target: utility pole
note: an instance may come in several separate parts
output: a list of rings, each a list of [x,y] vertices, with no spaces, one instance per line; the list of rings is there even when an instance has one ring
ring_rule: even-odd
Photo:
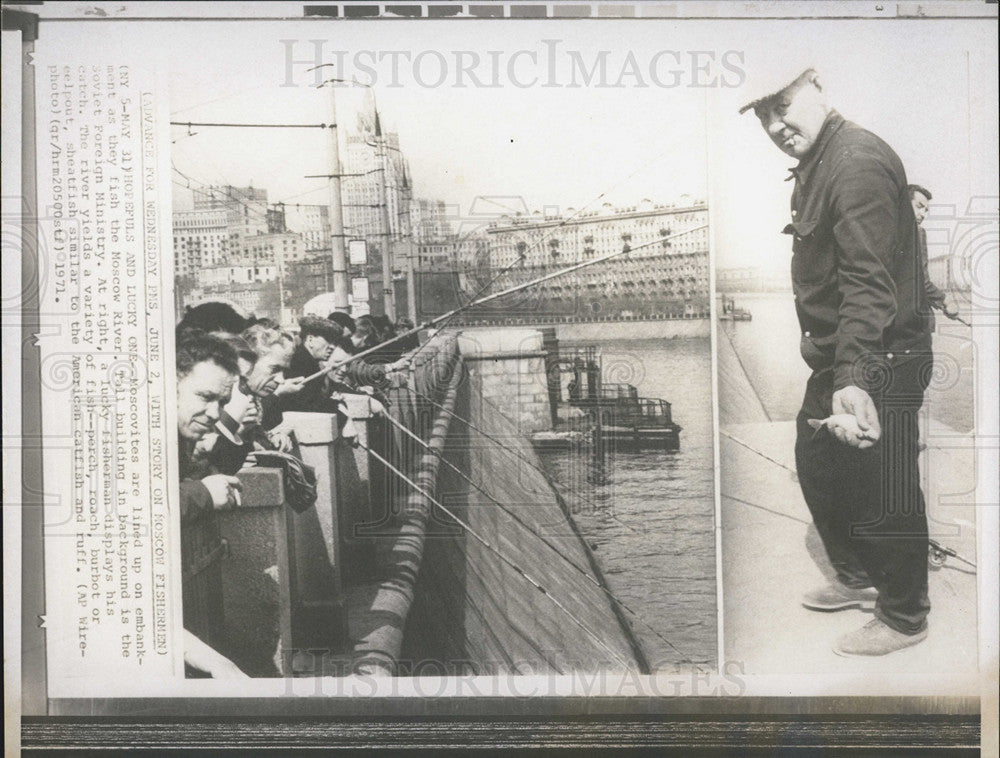
[[[415,280],[415,262],[417,259],[417,243],[411,234],[408,246],[406,280],[407,287],[408,315],[413,324],[418,324],[417,315],[417,310]]]
[[[283,319],[285,307],[284,288],[284,265],[283,253],[280,249],[276,249],[275,257],[276,257],[279,304],[279,308],[277,321],[284,324]],[[279,246],[275,245],[276,248]]]
[[[330,128],[331,137],[329,141],[330,151],[331,173],[329,218],[332,248],[334,309],[347,313],[350,308],[348,293],[348,272],[343,221],[343,211],[341,191],[341,170],[337,121],[335,87],[329,85],[331,114],[332,120]]]
[[[384,313],[394,323],[396,319],[396,312],[392,274],[391,237],[390,215],[389,210],[386,162],[387,158],[384,140],[381,132],[377,110],[375,114],[376,126],[375,136],[378,153],[376,158],[379,162],[380,182],[380,205],[384,235],[381,247],[381,263],[383,283]]]

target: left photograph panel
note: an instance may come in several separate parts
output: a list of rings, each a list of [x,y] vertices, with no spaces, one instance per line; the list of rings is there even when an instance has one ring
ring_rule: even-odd
[[[40,190],[43,303],[40,331],[46,488],[58,496],[45,506],[46,640],[50,697],[290,694],[288,680],[309,694],[375,694],[386,678],[534,676],[534,694],[552,694],[553,677],[568,676],[565,694],[637,694],[635,675],[671,676],[670,694],[683,694],[719,665],[705,90],[698,86],[654,86],[655,76],[703,76],[705,63],[665,73],[654,29],[636,24],[629,48],[608,55],[596,25],[563,23],[557,39],[532,22],[259,23],[102,23],[83,51],[72,21],[49,27],[35,69]],[[237,682],[212,689],[203,678]]]

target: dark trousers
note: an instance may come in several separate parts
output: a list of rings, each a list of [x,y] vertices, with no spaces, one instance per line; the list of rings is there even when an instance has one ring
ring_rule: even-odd
[[[874,587],[879,591],[875,614],[891,628],[909,635],[924,630],[930,606],[927,593],[928,531],[925,502],[920,486],[918,464],[918,415],[932,367],[931,353],[923,352],[895,357],[879,388],[872,393],[883,431],[879,442],[865,451],[841,443],[826,429],[813,430],[806,421],[831,415],[833,370],[817,371],[810,377],[797,423],[796,462],[802,492],[839,581],[850,588]]]

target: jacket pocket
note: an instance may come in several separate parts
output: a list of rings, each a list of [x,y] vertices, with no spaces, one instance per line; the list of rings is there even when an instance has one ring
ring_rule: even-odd
[[[818,221],[795,221],[785,226],[784,233],[793,235],[793,255],[791,265],[792,282],[799,284],[818,284],[827,280],[833,274],[833,261],[829,250],[822,244],[817,233]]]

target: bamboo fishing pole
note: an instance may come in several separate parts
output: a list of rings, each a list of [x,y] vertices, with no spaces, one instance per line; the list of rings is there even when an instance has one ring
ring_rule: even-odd
[[[457,315],[471,308],[482,305],[553,279],[643,248],[648,247],[707,228],[709,224],[702,224],[632,248],[627,245],[621,250],[567,267],[524,283],[477,299],[434,318],[420,325],[399,334],[394,337],[321,369],[313,374],[304,378],[301,383],[303,385],[325,375],[333,372],[353,362],[384,349],[388,345],[417,334],[421,331],[453,318]]]

